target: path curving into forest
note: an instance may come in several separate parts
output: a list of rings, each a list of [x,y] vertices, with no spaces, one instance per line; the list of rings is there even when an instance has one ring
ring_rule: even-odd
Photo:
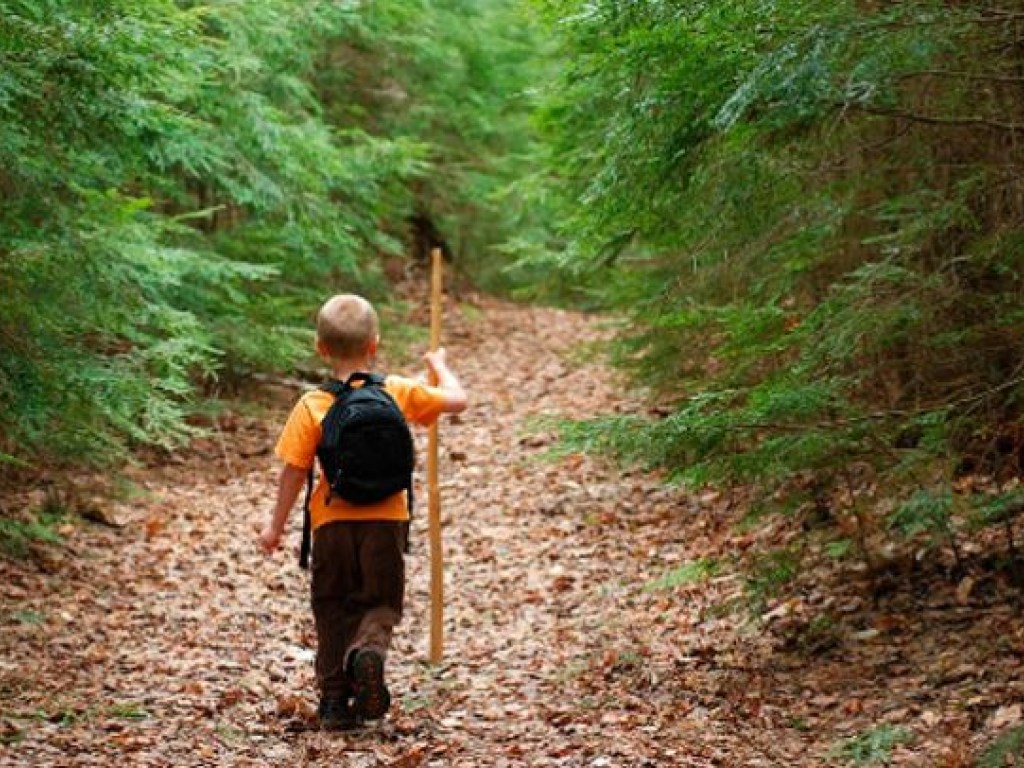
[[[443,424],[441,466],[446,558],[446,655],[440,668],[428,667],[428,567],[424,512],[416,519],[406,613],[389,666],[396,704],[386,721],[353,734],[325,734],[307,728],[313,706],[312,629],[305,578],[290,552],[267,560],[257,550],[251,528],[270,508],[277,468],[268,451],[277,425],[233,414],[173,465],[130,472],[141,493],[112,512],[126,523],[122,529],[86,522],[65,529],[65,545],[40,549],[27,561],[0,559],[3,611],[0,647],[0,765],[7,766],[733,766],[819,766],[830,744],[854,725],[874,722],[871,696],[893,671],[882,666],[855,679],[849,665],[866,666],[856,646],[805,670],[800,659],[774,653],[766,638],[749,631],[744,611],[722,610],[740,596],[740,581],[728,573],[697,583],[655,588],[658,579],[687,563],[751,543],[731,531],[732,512],[711,495],[698,499],[660,485],[655,478],[577,455],[551,459],[548,418],[634,409],[598,354],[605,332],[594,317],[479,298],[448,308],[446,347],[474,402],[467,414]],[[296,392],[283,388],[275,395],[280,416]],[[900,705],[896,687],[886,695]]]

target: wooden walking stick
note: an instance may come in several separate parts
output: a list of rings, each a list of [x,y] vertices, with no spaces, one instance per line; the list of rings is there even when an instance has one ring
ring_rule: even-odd
[[[443,557],[440,512],[440,497],[438,467],[439,437],[438,422],[429,427],[427,465],[428,499],[428,515],[430,550],[431,629],[429,662],[433,664],[439,664],[443,654]],[[442,255],[440,249],[434,248],[431,252],[431,305],[430,328],[430,351],[436,351],[440,345],[442,305]],[[435,386],[438,381],[431,381]]]

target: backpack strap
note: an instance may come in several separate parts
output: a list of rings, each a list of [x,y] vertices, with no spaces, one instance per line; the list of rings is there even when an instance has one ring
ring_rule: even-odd
[[[308,470],[305,497],[303,507],[303,522],[302,535],[299,560],[300,568],[307,571],[309,567],[309,558],[311,550],[311,521],[310,502],[314,481],[314,470],[312,465]]]
[[[307,475],[305,494],[303,505],[303,519],[299,559],[300,568],[308,571],[312,540],[310,503],[315,480],[314,472],[315,462],[309,469]],[[335,398],[339,397],[350,389],[348,382],[342,382],[332,378],[320,385],[319,389],[331,393]]]
[[[336,398],[340,397],[349,391],[350,387],[347,381],[341,381],[337,379],[329,379],[320,385],[319,389],[327,392],[331,394]]]
[[[409,482],[406,488],[407,504],[409,519],[405,525],[405,535],[404,550],[407,555],[411,552],[410,537],[412,521],[414,509],[413,482],[412,476],[410,476]]]
[[[361,382],[365,385],[369,385],[379,387],[383,387],[386,381],[386,377],[380,374],[358,371],[351,374],[347,379],[343,381],[339,379],[328,379],[319,386],[319,389],[328,392],[337,398],[354,389],[353,384]]]
[[[362,382],[366,385],[381,387],[385,384],[385,377],[380,374],[358,371],[351,374],[344,383],[345,388],[351,389],[354,382]]]

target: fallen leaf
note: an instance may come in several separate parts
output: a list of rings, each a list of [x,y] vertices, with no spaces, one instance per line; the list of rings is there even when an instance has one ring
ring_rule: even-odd
[[[990,724],[993,729],[999,730],[1016,724],[1020,722],[1022,718],[1022,705],[1018,702],[1017,704],[1002,706],[996,710],[991,719]]]
[[[166,520],[162,517],[154,514],[147,517],[144,523],[144,535],[146,540],[150,541],[161,533],[166,526]]]
[[[972,591],[975,585],[975,581],[970,575],[962,579],[956,589],[956,599],[959,604],[965,605],[969,602]]]

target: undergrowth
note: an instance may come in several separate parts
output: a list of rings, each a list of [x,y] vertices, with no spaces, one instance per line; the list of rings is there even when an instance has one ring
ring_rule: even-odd
[[[33,544],[59,544],[64,540],[57,529],[67,522],[69,512],[56,501],[47,500],[39,509],[28,513],[22,518],[17,519],[0,516],[0,550],[9,557],[22,558],[27,556]]]
[[[888,765],[892,757],[893,748],[899,744],[907,744],[913,741],[913,734],[902,726],[884,724],[865,731],[837,745],[830,752],[830,757],[837,758],[851,766],[867,766]]]

